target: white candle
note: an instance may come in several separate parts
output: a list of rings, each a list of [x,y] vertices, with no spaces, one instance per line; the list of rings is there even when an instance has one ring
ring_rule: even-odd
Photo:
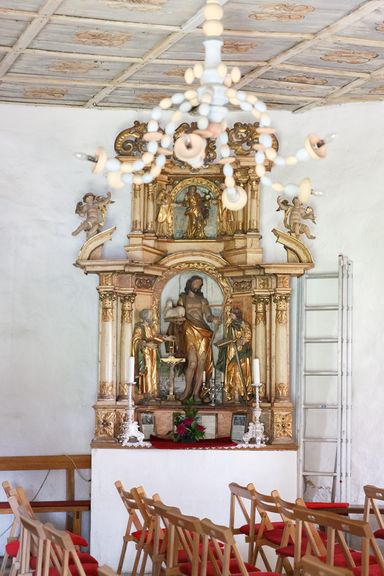
[[[128,362],[128,383],[134,383],[135,362],[135,358],[134,356],[130,356]]]
[[[215,380],[215,368],[213,368],[212,373],[212,380]]]
[[[259,386],[260,384],[260,369],[259,360],[258,358],[254,358],[253,361],[253,371],[252,369],[253,375],[253,385],[255,386]]]
[[[203,373],[202,380],[204,384],[206,381],[206,371],[203,371]]]

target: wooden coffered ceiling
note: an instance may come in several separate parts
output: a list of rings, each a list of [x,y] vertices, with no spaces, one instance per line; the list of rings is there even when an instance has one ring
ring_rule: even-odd
[[[151,108],[163,97],[183,88],[183,72],[190,64],[203,59],[202,9],[205,0],[0,0],[0,101],[101,108],[112,107]],[[228,65],[239,65],[243,74],[240,85],[260,97],[271,107],[298,111],[326,104],[384,99],[384,0],[282,0],[220,0],[224,7],[224,35],[223,58]]]

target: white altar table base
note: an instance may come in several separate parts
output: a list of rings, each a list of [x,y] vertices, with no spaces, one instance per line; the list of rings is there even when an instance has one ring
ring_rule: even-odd
[[[178,506],[184,513],[209,518],[216,522],[228,525],[229,519],[229,496],[228,483],[233,482],[245,485],[252,481],[260,492],[269,493],[274,489],[278,489],[284,499],[293,500],[297,492],[297,450],[217,450],[213,449],[201,450],[107,449],[97,448],[92,450],[91,545],[91,552],[101,564],[105,563],[116,569],[127,521],[127,515],[114,484],[115,480],[121,480],[126,489],[139,485],[143,485],[148,495],[158,492],[165,504]],[[129,571],[132,564],[133,548],[132,543],[128,549],[124,572]]]

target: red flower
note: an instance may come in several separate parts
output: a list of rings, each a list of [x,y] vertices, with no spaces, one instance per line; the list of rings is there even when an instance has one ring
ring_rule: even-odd
[[[194,418],[188,417],[190,418],[185,418],[183,422],[184,426],[189,426],[193,424],[194,420]]]
[[[199,432],[203,432],[205,431],[205,427],[199,424],[196,424],[196,430],[201,431]]]
[[[177,434],[181,435],[181,436],[185,434],[187,431],[187,429],[184,423],[182,423],[178,425],[176,429]]]

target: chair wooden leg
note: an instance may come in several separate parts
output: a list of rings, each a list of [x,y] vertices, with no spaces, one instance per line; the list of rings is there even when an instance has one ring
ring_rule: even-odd
[[[252,565],[256,565],[257,556],[257,552],[259,551],[264,564],[267,571],[269,572],[273,571],[272,570],[271,566],[268,560],[265,552],[262,547],[258,550],[257,550],[256,549],[255,560]]]
[[[9,557],[6,551],[4,551],[4,554],[0,569],[0,576],[4,576],[5,574],[6,569]]]
[[[123,544],[120,555],[119,562],[116,573],[118,574],[116,575],[121,575],[125,558],[128,542],[124,537]]]

